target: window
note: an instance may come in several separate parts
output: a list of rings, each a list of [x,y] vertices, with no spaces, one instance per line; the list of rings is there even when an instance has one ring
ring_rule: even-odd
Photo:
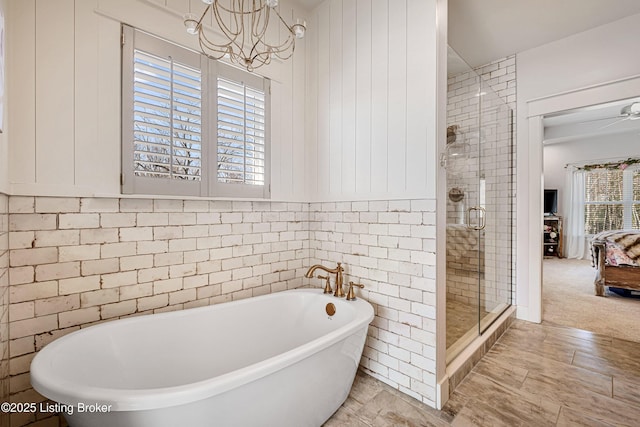
[[[249,188],[253,187],[264,188],[267,177],[266,162],[267,147],[266,126],[268,122],[267,107],[267,91],[257,88],[260,82],[249,79],[263,80],[240,70],[229,67],[220,67],[216,81],[217,95],[216,99],[217,119],[217,182],[222,193],[226,195],[234,195],[225,191],[233,191],[238,184]]]
[[[624,229],[640,229],[640,168],[631,166],[625,169],[595,169],[587,171],[585,177],[585,234],[595,234],[605,230]]]
[[[269,143],[269,80],[212,60],[198,53],[178,46],[129,27],[123,26],[123,69],[122,193],[195,196],[269,197],[268,163]]]

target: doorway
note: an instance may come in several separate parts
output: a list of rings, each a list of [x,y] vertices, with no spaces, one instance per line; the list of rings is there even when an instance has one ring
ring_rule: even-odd
[[[543,228],[543,164],[544,118],[568,111],[640,96],[640,77],[637,76],[526,102],[525,121],[520,128],[528,137],[528,152],[519,154],[520,164],[525,174],[522,178],[526,184],[521,187],[517,203],[517,223],[518,235],[524,237],[518,240],[517,256],[520,267],[517,275],[518,289],[519,317],[539,323],[542,319],[542,282],[543,236],[541,232]]]

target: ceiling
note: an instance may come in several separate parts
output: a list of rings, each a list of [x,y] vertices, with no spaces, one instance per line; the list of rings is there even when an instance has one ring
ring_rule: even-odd
[[[640,120],[625,119],[621,114],[622,108],[634,102],[640,102],[640,97],[636,97],[603,104],[566,111],[558,114],[547,116],[543,119],[544,133],[544,144],[551,144],[565,142],[574,140],[614,134],[628,134],[636,138],[640,133]]]
[[[483,65],[497,59],[533,48],[595,27],[609,23],[640,12],[640,0],[449,0],[449,21],[448,26],[449,44],[473,67]]]

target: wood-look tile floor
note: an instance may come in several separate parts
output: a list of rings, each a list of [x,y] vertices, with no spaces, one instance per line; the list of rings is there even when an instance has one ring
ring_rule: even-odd
[[[625,341],[577,329],[545,323],[535,324],[516,320],[512,325],[456,389],[442,411],[435,410],[395,390],[383,383],[363,373],[358,373],[352,391],[343,406],[325,423],[325,427],[411,426],[640,426],[640,343]]]

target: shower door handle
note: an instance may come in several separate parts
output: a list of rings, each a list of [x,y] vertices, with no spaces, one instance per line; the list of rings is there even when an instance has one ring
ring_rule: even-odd
[[[478,231],[482,230],[486,227],[486,222],[485,218],[486,216],[486,212],[485,208],[478,206],[468,207],[466,215],[467,219],[466,224],[467,228]],[[471,211],[475,211],[479,212],[478,217],[480,222],[476,225],[471,225]]]

